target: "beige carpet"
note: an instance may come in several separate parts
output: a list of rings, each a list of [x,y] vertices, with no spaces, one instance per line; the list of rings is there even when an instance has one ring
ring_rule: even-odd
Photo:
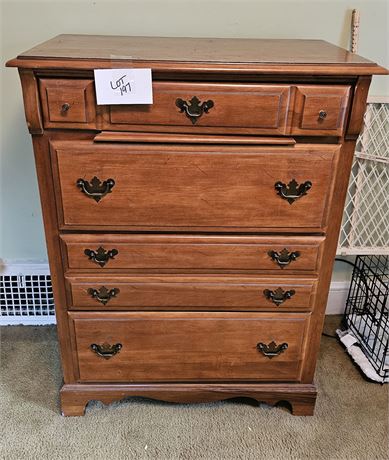
[[[284,410],[233,401],[195,405],[178,405],[139,399],[131,399],[106,407],[99,403],[89,403],[85,417],[65,418],[59,415],[58,392],[61,382],[55,327],[1,327],[1,424],[0,429],[1,459],[111,459],[204,459],[208,460],[263,459],[325,459],[382,460],[388,458],[388,386],[365,382],[339,343],[334,339],[323,337],[316,380],[319,392],[315,417],[294,417]],[[328,317],[326,331],[333,332],[339,317]]]

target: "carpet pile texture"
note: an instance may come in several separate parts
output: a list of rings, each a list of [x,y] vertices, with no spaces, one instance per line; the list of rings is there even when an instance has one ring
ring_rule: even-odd
[[[173,404],[133,398],[107,406],[97,402],[89,403],[85,417],[60,417],[58,394],[61,378],[55,326],[9,326],[1,328],[1,378],[0,401],[1,407],[0,458],[8,460],[41,459],[99,459],[218,460],[249,460],[324,459],[383,460],[388,458],[388,387],[365,381],[337,340],[323,337],[316,376],[318,395],[315,417],[296,417],[281,409],[234,400],[230,401],[195,405]],[[339,317],[327,317],[326,331],[333,333],[339,322]]]

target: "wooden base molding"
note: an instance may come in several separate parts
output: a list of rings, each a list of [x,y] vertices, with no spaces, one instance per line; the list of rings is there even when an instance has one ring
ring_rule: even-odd
[[[129,397],[142,397],[176,403],[203,403],[224,400],[241,397],[248,398],[274,406],[285,404],[289,406],[293,415],[302,416],[313,415],[317,392],[314,384],[137,384],[115,385],[85,384],[65,384],[62,388],[60,394],[62,416],[82,416],[89,401],[96,400],[108,404]]]

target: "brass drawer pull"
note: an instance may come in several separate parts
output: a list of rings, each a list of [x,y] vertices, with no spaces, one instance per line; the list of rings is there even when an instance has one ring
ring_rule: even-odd
[[[122,348],[122,344],[119,343],[111,345],[107,343],[104,343],[100,345],[96,344],[91,344],[90,346],[91,350],[97,354],[97,355],[106,359],[109,359],[118,353]]]
[[[110,260],[108,259],[114,259],[117,254],[119,253],[117,249],[112,249],[107,251],[102,247],[101,246],[95,251],[90,249],[86,249],[85,248],[84,253],[89,259],[98,264],[102,267]]]
[[[195,96],[188,102],[180,98],[176,99],[175,105],[180,109],[180,113],[185,112],[186,116],[191,120],[192,124],[195,124],[199,118],[204,114],[202,113],[208,113],[211,108],[214,107],[214,103],[212,100],[208,100],[201,103],[199,99]]]
[[[285,291],[280,287],[275,290],[275,291],[267,289],[264,290],[263,293],[267,299],[271,301],[278,306],[279,306],[284,302],[289,299],[295,294],[295,290],[289,290]]]
[[[76,183],[77,187],[79,187],[81,191],[91,198],[98,202],[106,195],[111,192],[116,182],[112,179],[108,179],[102,182],[95,175],[90,182],[83,179],[78,179]]]
[[[324,110],[320,110],[318,116],[319,120],[325,120],[325,119],[327,116],[327,112]]]
[[[275,261],[279,266],[279,267],[283,269],[284,267],[288,265],[293,261],[295,260],[301,255],[299,251],[289,252],[288,249],[284,248],[281,252],[279,252],[272,250],[268,252],[268,254],[274,262]]]
[[[258,343],[256,347],[258,351],[260,351],[264,355],[270,359],[274,358],[274,357],[279,355],[288,348],[288,344],[287,343],[283,343],[279,345],[278,345],[273,341],[267,345],[263,343]]]
[[[120,292],[119,288],[115,288],[108,290],[105,286],[101,286],[98,290],[93,288],[89,288],[87,292],[93,298],[105,305],[114,297],[116,297]]]
[[[306,195],[308,191],[312,188],[312,182],[307,181],[302,184],[298,184],[294,178],[287,184],[280,182],[276,182],[274,186],[276,191],[279,196],[288,201],[289,204],[291,204],[298,199]]]

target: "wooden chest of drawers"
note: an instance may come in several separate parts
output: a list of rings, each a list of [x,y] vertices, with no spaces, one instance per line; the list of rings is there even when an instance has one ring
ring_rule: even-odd
[[[19,68],[28,126],[33,140],[56,306],[64,381],[61,397],[63,415],[82,415],[88,400],[97,399],[107,402],[135,395],[177,402],[200,402],[243,396],[273,404],[288,400],[294,414],[312,415],[316,397],[313,379],[333,262],[355,142],[360,131],[371,75],[387,72],[372,62],[321,41],[174,39],[61,35],[23,54],[7,64]],[[153,105],[96,105],[94,68],[152,68]],[[122,59],[110,60],[113,51]]]

